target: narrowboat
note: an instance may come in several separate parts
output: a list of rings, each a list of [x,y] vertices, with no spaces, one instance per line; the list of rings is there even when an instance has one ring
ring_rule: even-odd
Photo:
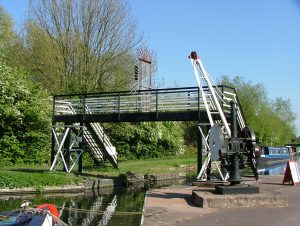
[[[10,211],[2,212],[0,212],[0,226],[46,226],[65,225],[58,217],[58,211],[56,207],[54,205],[50,204],[45,204],[41,205],[36,208],[28,208],[28,207]]]
[[[263,147],[261,150],[261,156],[260,154],[261,159],[272,160],[290,159],[293,155],[288,147]]]

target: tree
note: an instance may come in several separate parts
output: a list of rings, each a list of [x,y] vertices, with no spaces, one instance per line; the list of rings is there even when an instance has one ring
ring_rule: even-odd
[[[237,92],[240,103],[248,125],[250,125],[255,131],[256,136],[262,144],[260,145],[273,146],[281,146],[287,143],[290,143],[295,137],[295,113],[293,113],[290,100],[285,100],[282,98],[277,98],[273,101],[269,100],[266,94],[264,85],[259,83],[254,85],[251,81],[245,81],[245,79],[237,76],[231,80],[228,77],[224,76],[220,80],[221,84],[230,86],[235,88]]]
[[[107,131],[113,139],[113,144],[116,145],[120,159],[141,159],[183,154],[183,132],[180,123],[176,122],[142,122],[140,123],[123,123],[113,124],[107,125]]]
[[[1,163],[7,164],[26,163],[43,163],[48,162],[50,154],[48,150],[50,138],[50,116],[51,114],[49,101],[47,97],[41,89],[33,84],[29,83],[23,73],[21,73],[9,67],[1,60],[0,61],[0,136],[0,153]]]
[[[260,109],[267,103],[267,96],[265,90],[265,88],[262,83],[254,84],[250,81],[246,81],[244,78],[237,76],[230,80],[227,76],[223,76],[220,80],[220,83],[227,86],[235,88],[244,114],[248,124],[252,125],[253,127],[256,123],[256,117],[259,113]]]
[[[10,15],[0,6],[0,56],[1,60],[5,62],[7,66],[9,66],[15,68],[19,68],[23,67],[27,68],[27,62],[25,62],[26,54],[26,50],[23,41],[18,34],[14,32],[13,27],[13,21]]]
[[[64,1],[56,0],[32,0],[30,12],[31,16],[27,25],[27,44],[30,51],[28,60],[36,80],[40,81],[45,87],[55,94],[61,93],[107,91],[122,89],[127,89],[133,76],[134,54],[134,50],[142,39],[137,36],[135,21],[131,19],[129,12],[129,8],[125,1],[121,0],[68,0]]]
[[[296,115],[292,110],[292,105],[290,99],[285,100],[281,97],[277,97],[276,99],[271,102],[272,107],[275,113],[277,114],[279,118],[290,126],[293,127],[296,119]]]
[[[13,44],[13,40],[14,41],[16,37],[14,32],[13,31],[13,23],[12,19],[9,14],[5,12],[4,8],[1,5],[0,7],[0,48],[2,51],[6,49]]]

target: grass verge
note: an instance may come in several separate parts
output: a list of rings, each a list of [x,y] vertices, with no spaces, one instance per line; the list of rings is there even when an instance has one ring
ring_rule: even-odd
[[[72,184],[78,184],[84,179],[74,174],[68,174],[61,172],[49,172],[49,168],[42,166],[36,166],[28,165],[26,166],[18,166],[0,167],[0,188],[12,188],[33,187],[39,189],[45,186],[58,186]]]
[[[89,171],[85,171],[81,174],[73,173],[68,174],[61,171],[53,172],[49,172],[49,166],[43,166],[27,165],[19,166],[0,166],[0,188],[14,188],[33,187],[39,189],[45,186],[59,186],[73,184],[78,184],[87,179],[106,177],[116,177],[126,173],[126,172],[130,171],[137,174],[144,174],[148,173],[152,174],[163,173],[167,173],[184,172],[188,168],[196,165],[196,160],[195,156],[171,156],[173,157],[168,157],[156,159],[130,160],[120,162],[118,170],[110,166],[103,166]]]
[[[188,167],[196,166],[196,156],[188,156],[182,155],[184,156],[173,156],[161,158],[145,159],[134,160],[130,160],[119,162],[119,168],[115,169],[110,166],[100,168],[95,171],[101,174],[105,174],[109,176],[115,176],[119,174],[123,174],[129,171],[133,172],[137,174],[144,174],[148,173],[152,174],[163,173],[173,173],[185,171]]]

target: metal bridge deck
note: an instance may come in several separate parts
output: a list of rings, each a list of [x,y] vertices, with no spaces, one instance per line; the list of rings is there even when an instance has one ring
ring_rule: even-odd
[[[59,95],[53,96],[53,122],[66,122],[71,123],[80,122],[84,123],[97,122],[130,122],[153,121],[191,121],[208,122],[207,113],[198,87],[187,87],[185,88],[157,89],[151,90],[114,92],[85,94]],[[222,98],[233,99],[236,94],[235,89],[225,86],[216,86],[215,89],[219,89],[224,94]],[[225,113],[229,113],[230,106],[223,104],[222,107]],[[70,110],[77,113],[70,114]]]

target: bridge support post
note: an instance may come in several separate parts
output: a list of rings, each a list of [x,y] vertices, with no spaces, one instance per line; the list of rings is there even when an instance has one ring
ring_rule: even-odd
[[[82,129],[81,136],[79,138],[79,149],[82,150],[82,152],[79,157],[78,162],[78,173],[82,173],[83,169],[83,144],[84,130]],[[83,127],[83,123],[80,123],[80,128],[84,128]]]
[[[53,125],[52,130],[52,148],[51,155],[52,153],[51,159],[52,165],[51,163],[50,171],[55,171],[58,166],[59,165],[63,164],[63,170],[66,172],[70,172],[75,167],[76,163],[78,167],[78,172],[82,172],[82,168],[83,138],[83,133],[84,129],[83,126],[79,126],[78,124],[60,123],[57,125]]]
[[[64,143],[64,157],[66,165],[65,167],[64,165],[64,172],[69,172],[70,166],[70,155],[71,157],[70,153],[71,137],[71,131],[70,129],[67,135],[66,139]],[[66,123],[65,124],[65,131],[69,126],[70,128],[70,124]]]
[[[198,127],[199,126],[200,126],[199,124],[196,128],[197,144],[197,175],[199,174],[202,168],[202,140],[203,138]]]
[[[51,165],[53,164],[55,157],[56,152],[55,151],[55,136],[53,130],[55,130],[56,123],[54,121],[52,122],[52,126],[51,141],[51,160],[50,158]]]

